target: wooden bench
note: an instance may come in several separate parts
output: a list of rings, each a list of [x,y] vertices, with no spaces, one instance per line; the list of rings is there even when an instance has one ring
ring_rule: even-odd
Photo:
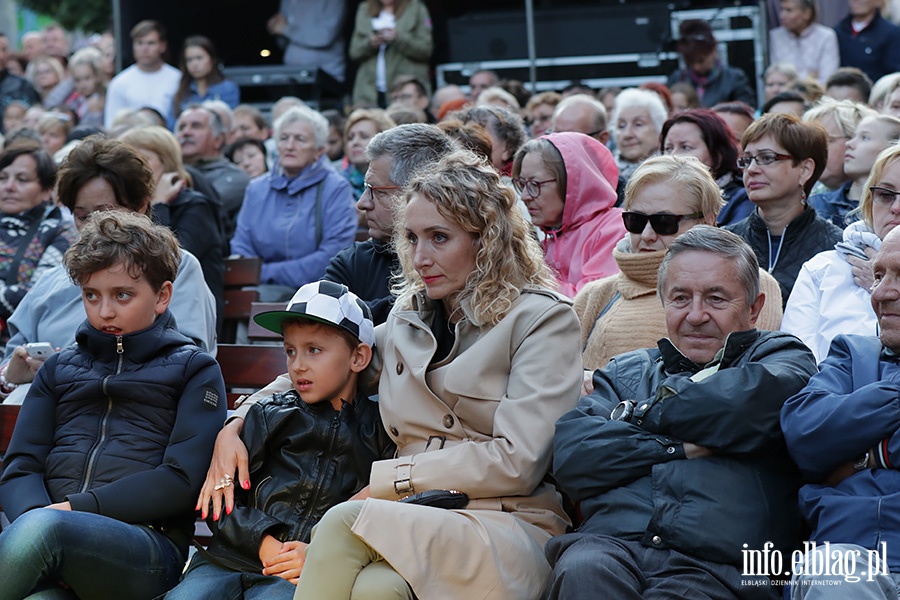
[[[262,260],[258,257],[225,258],[225,275],[223,297],[224,305],[223,328],[221,341],[227,343],[233,343],[236,338],[238,324],[249,320],[252,303],[259,299],[258,292],[254,289],[244,289],[260,285],[261,268]]]
[[[252,394],[272,382],[277,376],[286,372],[286,359],[283,346],[257,345],[219,344],[216,359],[220,365],[225,383],[229,409],[233,409],[236,401],[240,396]]]
[[[19,411],[19,405],[12,405],[0,404],[0,462],[8,449],[12,434]]]
[[[254,321],[254,317],[260,313],[285,309],[287,303],[279,302],[252,302],[250,312],[250,317],[248,329],[248,337],[250,341],[254,343],[275,345],[282,346],[282,336],[260,326]]]

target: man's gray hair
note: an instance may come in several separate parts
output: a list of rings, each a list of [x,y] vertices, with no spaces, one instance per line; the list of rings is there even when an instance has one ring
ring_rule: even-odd
[[[409,183],[416,171],[425,166],[435,163],[459,147],[458,143],[434,125],[416,123],[398,126],[379,133],[370,140],[366,153],[370,162],[384,156],[388,156],[392,163],[390,175],[391,181],[396,185],[402,187]]]
[[[199,103],[193,103],[184,108],[181,114],[183,114],[191,110],[199,110],[204,112],[209,115],[209,124],[211,132],[214,137],[218,137],[220,136],[227,137],[227,131],[220,115],[214,110]],[[181,118],[180,115],[176,122],[176,128],[177,130],[177,121]]]
[[[276,143],[280,136],[281,132],[284,127],[295,122],[304,122],[310,124],[314,132],[315,141],[317,149],[326,148],[329,125],[327,119],[320,113],[306,106],[295,106],[290,108],[279,117],[274,124],[275,135]]]
[[[555,108],[553,115],[553,123],[555,124],[556,119],[565,109],[575,106],[588,106],[594,113],[593,129],[597,131],[606,131],[608,127],[608,114],[604,105],[594,97],[584,94],[575,94],[565,98],[559,102]]]
[[[754,303],[760,292],[760,281],[758,261],[751,247],[739,236],[729,231],[706,225],[696,225],[675,239],[668,249],[659,269],[657,284],[658,296],[663,299],[668,266],[675,257],[686,251],[705,251],[724,257],[733,261],[739,279],[745,289],[748,306]]]

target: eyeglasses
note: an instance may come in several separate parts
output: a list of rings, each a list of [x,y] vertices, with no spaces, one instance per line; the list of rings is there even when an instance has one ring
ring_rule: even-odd
[[[682,220],[689,219],[699,219],[703,217],[703,213],[694,213],[683,215],[670,214],[666,213],[645,214],[640,212],[628,211],[622,213],[623,221],[627,231],[634,234],[639,234],[643,232],[649,220],[652,229],[659,235],[672,235],[678,232],[679,224]]]
[[[896,200],[897,196],[900,195],[900,191],[890,189],[878,186],[872,186],[868,188],[873,193],[873,202],[882,206],[892,206]]]
[[[742,169],[746,169],[750,167],[751,163],[755,160],[758,166],[767,166],[777,161],[790,160],[794,159],[794,157],[790,155],[776,153],[771,151],[763,151],[755,156],[749,155],[740,156],[737,160],[737,166]]]
[[[381,186],[375,186],[371,185],[367,182],[364,182],[365,193],[367,192],[374,198],[380,197],[378,192],[383,192],[395,190],[401,189],[395,185]]]
[[[548,183],[557,181],[557,179],[551,179],[542,181],[532,180],[528,180],[521,178],[513,178],[512,181],[513,185],[520,195],[526,194],[531,197],[537,197],[541,195],[543,185]]]

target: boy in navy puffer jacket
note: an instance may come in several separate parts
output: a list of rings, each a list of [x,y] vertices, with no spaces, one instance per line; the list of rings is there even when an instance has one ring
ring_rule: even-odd
[[[66,269],[81,289],[87,318],[76,335],[76,344],[49,357],[37,374],[20,412],[0,480],[0,501],[13,524],[0,535],[0,600],[15,600],[43,593],[59,597],[106,599],[151,599],[178,583],[194,523],[193,504],[204,478],[216,435],[225,416],[225,392],[221,372],[214,359],[177,331],[168,307],[181,256],[176,238],[167,228],[154,225],[146,216],[122,211],[96,212],[65,256]]]

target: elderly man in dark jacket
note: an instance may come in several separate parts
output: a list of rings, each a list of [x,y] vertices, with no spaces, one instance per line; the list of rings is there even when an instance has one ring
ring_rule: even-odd
[[[888,233],[874,262],[875,283],[871,299],[878,320],[880,337],[837,335],[826,358],[807,386],[784,404],[781,419],[788,448],[807,482],[800,490],[800,511],[812,530],[803,567],[792,569],[795,579],[791,598],[896,598],[900,573],[900,521],[900,406],[900,229]]]
[[[554,475],[565,492],[579,504],[585,520],[577,532],[552,539],[546,550],[554,570],[548,588],[548,598],[595,598],[601,595],[619,600],[644,597],[765,598],[773,594],[769,579],[742,572],[745,552],[770,548],[789,553],[797,544],[800,523],[796,504],[797,472],[788,457],[778,418],[783,402],[803,387],[816,368],[812,354],[799,340],[785,333],[757,331],[753,326],[766,298],[759,290],[758,265],[752,250],[735,234],[706,226],[696,226],[675,240],[660,268],[658,288],[664,307],[669,337],[660,341],[657,348],[621,354],[593,375],[594,392],[558,421],[554,451]]]

